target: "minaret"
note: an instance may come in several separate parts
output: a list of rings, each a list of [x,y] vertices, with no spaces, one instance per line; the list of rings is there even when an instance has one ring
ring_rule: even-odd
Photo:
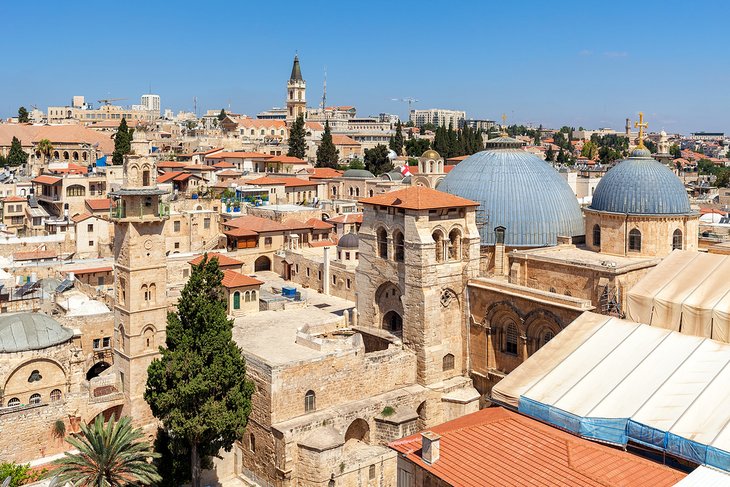
[[[137,139],[136,149],[140,152],[125,157],[123,169],[124,176],[122,187],[110,193],[112,200],[111,219],[114,223],[115,236],[114,243],[116,294],[115,315],[115,339],[114,344],[115,364],[118,368],[125,398],[123,413],[133,418],[135,425],[146,425],[154,421],[151,412],[143,397],[146,385],[147,369],[152,360],[159,356],[158,347],[164,345],[167,313],[165,240],[163,234],[164,221],[169,217],[169,207],[159,199],[167,192],[156,187],[156,161],[142,150],[144,134],[139,128],[134,134]]]
[[[287,84],[287,113],[286,120],[288,124],[293,123],[299,115],[303,115],[306,119],[306,83],[302,77],[298,56],[295,55],[290,78]]]

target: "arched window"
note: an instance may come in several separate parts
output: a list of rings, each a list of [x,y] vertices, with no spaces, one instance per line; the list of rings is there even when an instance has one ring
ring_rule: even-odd
[[[69,158],[69,152],[64,150],[63,155],[64,160],[68,160]]]
[[[30,375],[28,379],[29,384],[30,383],[39,381],[43,378],[42,377],[40,373],[39,370],[33,370]]]
[[[595,224],[593,227],[593,246],[596,247],[600,247],[601,243],[601,229],[599,225]]]
[[[432,238],[435,243],[435,254],[436,262],[444,262],[444,241],[443,234],[438,230],[432,233]]]
[[[517,328],[514,324],[510,324],[506,326],[505,335],[505,344],[504,351],[510,354],[517,355],[518,345],[518,332]]]
[[[360,194],[359,187],[356,187],[355,190],[355,196],[358,197],[359,197]]]
[[[153,283],[149,285],[149,301],[153,303],[153,304],[156,303],[156,285]]]
[[[150,171],[145,169],[142,173],[142,186],[146,187],[150,185]]]
[[[316,407],[316,396],[314,391],[310,390],[305,394],[304,403],[305,413],[311,412],[315,411]]]
[[[35,393],[31,395],[29,399],[29,404],[33,405],[42,403],[41,402],[41,395],[37,393]]]
[[[461,260],[461,232],[457,229],[453,229],[449,234],[449,260]]]
[[[252,290],[251,293],[251,301],[253,302],[257,302],[257,294],[256,290]]]
[[[85,196],[85,190],[84,186],[78,185],[72,185],[66,188],[66,195],[71,197],[76,196]]]
[[[244,294],[244,302],[250,302],[251,298],[250,296],[250,292],[249,291],[245,291]]]
[[[53,389],[50,394],[50,398],[51,402],[57,402],[61,400],[62,400],[62,392],[58,389]]]
[[[253,433],[252,432],[249,436],[249,448],[252,453],[255,453],[256,449],[256,446],[255,437]]]
[[[634,251],[638,252],[641,251],[641,244],[642,246],[641,237],[641,232],[637,229],[632,229],[629,233],[629,241],[628,243],[629,251]]]
[[[554,335],[553,331],[548,329],[543,331],[540,337],[540,347],[541,347],[547,344],[554,336]]]
[[[683,248],[683,235],[681,230],[677,229],[676,229],[673,234],[673,238],[672,249],[675,250],[682,250]]]
[[[387,233],[384,228],[380,228],[377,232],[377,236],[378,256],[384,259],[388,259],[388,250]]]
[[[240,309],[240,301],[241,303],[240,297],[240,293],[239,291],[235,291],[233,295],[233,309],[237,310]]]
[[[452,354],[448,354],[443,357],[442,362],[442,367],[443,371],[447,371],[455,369],[454,368],[454,355]]]
[[[394,248],[395,246],[394,252],[395,260],[399,262],[404,262],[404,237],[402,232],[396,230],[393,237],[394,243]]]
[[[18,406],[20,405],[20,401],[19,398],[15,397],[9,399],[7,405],[7,407],[13,407]]]
[[[351,187],[349,189],[349,194],[350,196],[354,196],[354,189],[355,188]]]

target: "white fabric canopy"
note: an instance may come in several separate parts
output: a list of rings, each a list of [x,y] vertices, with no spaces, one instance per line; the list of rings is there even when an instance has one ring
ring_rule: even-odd
[[[631,320],[692,335],[711,338],[724,342],[730,342],[730,256],[686,251],[674,251],[644,277],[628,292],[627,303],[627,317]]]

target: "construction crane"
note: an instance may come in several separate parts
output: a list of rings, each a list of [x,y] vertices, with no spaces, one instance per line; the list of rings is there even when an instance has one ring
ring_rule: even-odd
[[[99,104],[100,103],[101,103],[105,105],[109,105],[112,103],[111,102],[123,100],[126,100],[126,98],[109,98],[107,99],[103,99],[97,100]]]
[[[392,98],[392,101],[398,101],[408,103],[408,110],[409,114],[410,114],[413,102],[414,103],[420,102],[418,101],[420,100],[410,97],[407,97],[403,98]]]

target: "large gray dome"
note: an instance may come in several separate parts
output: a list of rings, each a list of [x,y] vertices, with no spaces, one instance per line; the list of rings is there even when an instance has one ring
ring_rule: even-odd
[[[482,245],[495,245],[495,227],[505,227],[505,245],[516,247],[536,247],[557,245],[557,236],[575,236],[584,234],[584,225],[581,211],[576,197],[567,183],[551,165],[532,154],[517,148],[520,142],[510,138],[510,144],[496,145],[491,149],[477,153],[465,159],[445,176],[437,189],[478,202],[486,221],[480,228]],[[508,141],[507,137],[498,139]]]
[[[357,249],[359,246],[359,238],[357,234],[353,232],[349,232],[351,233],[346,234],[339,239],[337,245],[338,248]]]
[[[629,158],[620,162],[605,174],[595,189],[590,209],[607,212],[626,214],[690,214],[692,211],[685,187],[679,178],[665,165],[651,158],[649,151],[636,149]]]
[[[51,317],[41,313],[17,313],[0,317],[0,353],[4,353],[43,349],[66,342],[73,337],[73,332],[69,329],[64,327]]]
[[[362,169],[348,169],[343,173],[341,177],[346,178],[353,178],[372,179],[376,177],[369,171]]]

